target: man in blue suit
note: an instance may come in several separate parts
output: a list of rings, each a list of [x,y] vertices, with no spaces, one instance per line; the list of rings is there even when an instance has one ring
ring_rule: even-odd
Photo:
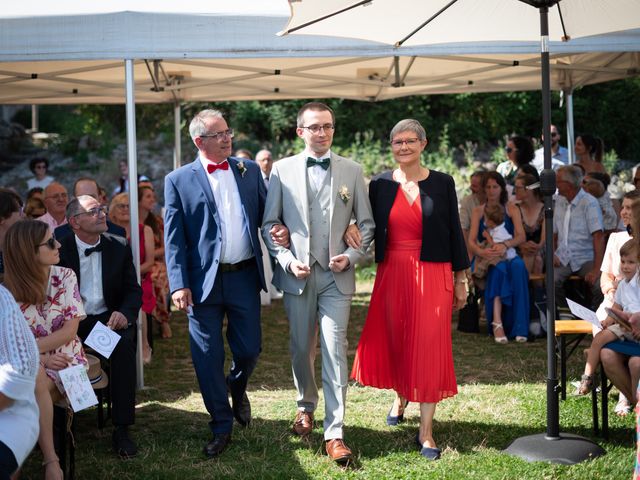
[[[230,441],[234,417],[244,427],[250,422],[251,412],[246,390],[248,379],[256,364],[261,347],[260,304],[259,289],[266,289],[263,273],[262,254],[258,238],[264,207],[266,192],[259,167],[254,162],[231,157],[233,133],[220,111],[208,109],[197,114],[190,124],[190,135],[199,152],[195,161],[172,172],[165,178],[165,231],[166,259],[172,299],[176,307],[188,314],[192,358],[205,405],[211,417],[210,426],[214,438],[204,447],[205,456],[214,457],[222,453]],[[227,315],[227,340],[234,359],[228,376],[224,374],[225,355],[222,335],[223,319]],[[231,394],[231,406],[228,399],[228,390]]]

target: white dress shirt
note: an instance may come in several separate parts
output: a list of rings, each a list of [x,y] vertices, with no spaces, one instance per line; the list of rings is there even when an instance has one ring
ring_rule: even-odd
[[[85,250],[96,246],[100,244],[100,240],[94,245],[87,244],[75,236],[79,259],[80,278],[79,287],[80,293],[84,306],[87,315],[98,315],[108,310],[104,298],[102,279],[102,254],[99,252],[95,252],[88,256],[85,255]]]
[[[316,165],[308,168],[308,174],[310,179],[314,184],[318,192],[321,188],[329,169],[323,169],[320,165]],[[317,160],[330,159],[331,157],[331,152],[330,150],[320,157],[317,157],[316,155],[305,149],[303,153],[305,157],[305,160],[310,157]]]
[[[218,169],[211,173],[207,173],[207,164],[213,163],[200,156],[200,160],[207,175],[216,205],[217,212],[220,223],[221,240],[221,247],[220,263],[226,263],[233,264],[250,258],[254,256],[249,235],[248,226],[243,213],[243,207],[234,174],[231,169],[235,168],[230,164],[227,170]]]

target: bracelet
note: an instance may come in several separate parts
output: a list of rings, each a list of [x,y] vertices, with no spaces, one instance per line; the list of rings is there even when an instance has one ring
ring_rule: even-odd
[[[468,285],[468,279],[464,278],[465,279],[457,279],[453,282],[455,283],[459,283],[463,284]]]

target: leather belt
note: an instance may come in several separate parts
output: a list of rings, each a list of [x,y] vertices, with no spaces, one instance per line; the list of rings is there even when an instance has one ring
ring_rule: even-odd
[[[218,271],[223,273],[243,270],[255,265],[255,257],[251,257],[253,258],[248,259],[232,264],[225,263],[221,263],[218,268]]]

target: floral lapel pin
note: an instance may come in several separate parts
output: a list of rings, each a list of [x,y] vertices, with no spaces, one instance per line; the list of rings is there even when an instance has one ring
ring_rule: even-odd
[[[348,189],[346,185],[343,185],[339,187],[338,194],[341,200],[346,204],[351,198],[351,194]]]
[[[247,169],[243,161],[239,161],[237,164],[237,168],[242,178],[243,177],[244,177],[247,171]]]

